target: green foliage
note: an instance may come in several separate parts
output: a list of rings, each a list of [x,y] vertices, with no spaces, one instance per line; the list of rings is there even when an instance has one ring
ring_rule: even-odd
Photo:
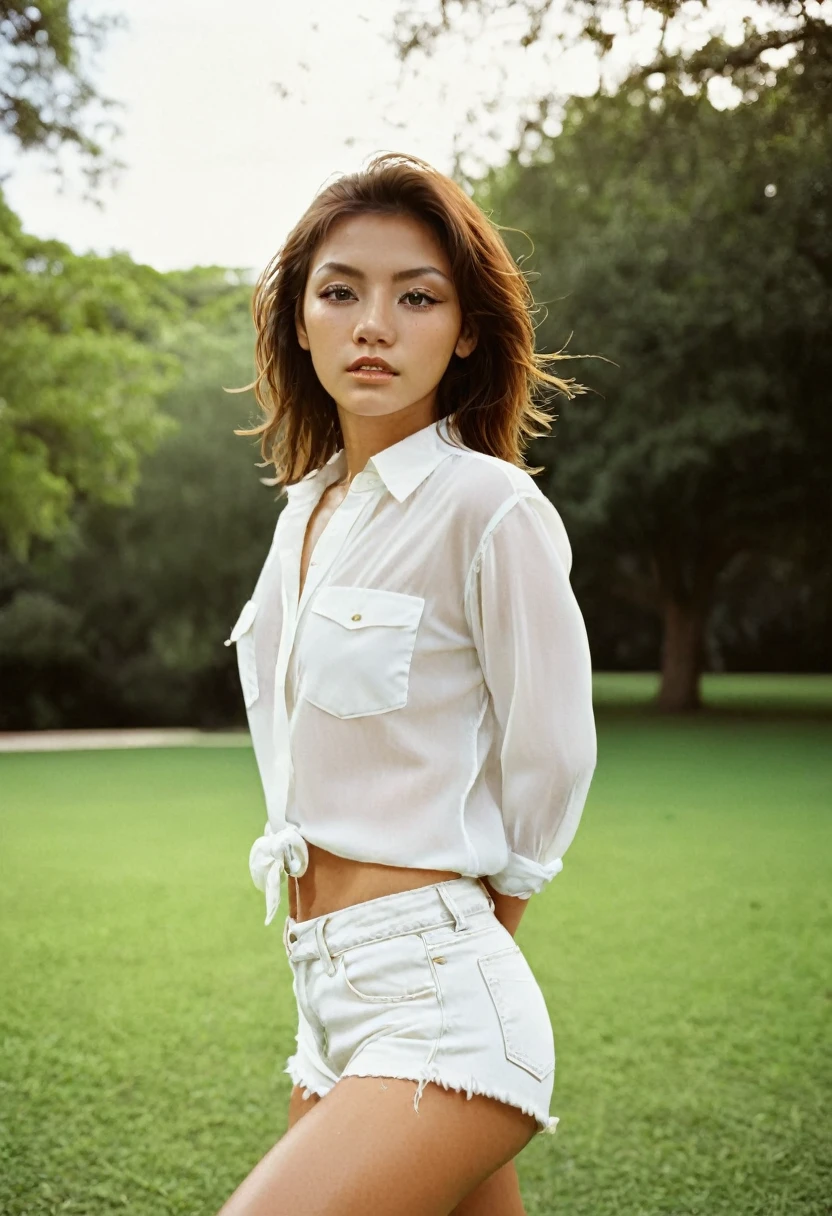
[[[0,542],[19,557],[25,556],[33,539],[53,539],[67,527],[75,501],[129,502],[138,479],[139,460],[171,427],[157,408],[158,397],[173,383],[180,370],[176,359],[162,348],[167,331],[183,313],[181,303],[154,269],[134,264],[125,254],[111,257],[77,256],[64,244],[27,236],[0,194],[0,439]]]
[[[72,527],[58,545],[38,545],[29,563],[0,566],[0,599],[8,597],[7,617],[0,611],[0,660],[6,680],[19,689],[14,701],[6,704],[0,726],[164,724],[216,726],[242,716],[234,653],[222,646],[266,556],[277,515],[274,490],[260,484],[256,443],[232,433],[253,414],[253,398],[230,395],[223,390],[249,383],[253,377],[253,330],[249,309],[250,289],[239,272],[208,266],[163,276],[164,286],[181,304],[178,321],[167,325],[164,353],[175,360],[181,376],[159,401],[160,412],[172,424],[155,452],[143,461],[141,482],[130,506],[117,509],[89,500],[74,509]],[[27,649],[16,650],[20,620],[30,613],[32,595],[52,601],[55,613],[70,612],[72,645],[48,632],[39,644],[40,661],[34,664]]]
[[[36,149],[52,157],[54,173],[62,180],[66,172],[56,153],[70,145],[80,152],[82,170],[92,191],[86,196],[95,202],[95,190],[104,175],[124,166],[107,151],[106,140],[121,132],[116,123],[103,117],[119,104],[100,95],[81,66],[83,48],[100,49],[110,30],[124,26],[124,18],[115,12],[94,17],[70,5],[70,0],[39,0],[37,5],[0,0],[0,129],[23,150]]]
[[[546,305],[539,318],[539,346],[570,351],[599,353],[611,362],[582,363],[580,376],[598,392],[560,408],[556,442],[542,441],[531,451],[532,463],[552,466],[549,489],[564,511],[578,550],[605,588],[643,607],[665,612],[670,603],[706,617],[718,579],[750,550],[810,561],[831,523],[827,488],[832,436],[826,389],[832,370],[829,318],[832,314],[832,118],[807,107],[787,73],[762,99],[731,110],[716,111],[706,100],[668,89],[648,103],[644,94],[572,101],[561,134],[544,144],[531,167],[516,159],[484,182],[477,198],[496,218],[534,235],[535,296]],[[528,256],[528,244],[506,233],[518,259]]]
[[[491,36],[499,54],[483,104],[468,111],[467,118],[479,137],[493,135],[476,127],[479,116],[492,114],[506,105],[503,87],[510,69],[515,81],[522,81],[527,56],[531,56],[529,78],[538,81],[541,49],[554,64],[571,51],[581,50],[588,77],[597,69],[599,96],[629,91],[656,76],[692,95],[706,96],[712,81],[729,80],[745,100],[755,100],[770,87],[785,63],[811,77],[812,102],[821,110],[829,108],[832,95],[832,26],[826,6],[783,0],[764,0],[744,12],[740,38],[732,28],[732,6],[674,0],[517,0],[495,5],[491,0],[460,0],[451,7],[443,0],[417,6],[396,4],[391,39],[401,61],[415,63],[455,34],[479,43]],[[535,95],[526,94],[517,112],[518,128],[513,154],[533,153],[560,118],[566,99],[556,70],[547,88]],[[474,183],[463,170],[461,150],[466,137],[457,132],[455,164],[458,175]]]

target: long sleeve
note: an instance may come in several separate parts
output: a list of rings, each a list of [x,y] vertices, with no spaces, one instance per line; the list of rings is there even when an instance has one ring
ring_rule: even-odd
[[[584,621],[570,584],[571,550],[561,518],[554,506],[542,495],[516,494],[497,511],[484,532],[467,581],[466,611],[498,726],[502,783],[502,813],[509,853],[507,864],[498,874],[485,876],[496,891],[525,899],[538,892],[562,869],[562,857],[576,833],[596,764],[597,748],[592,702],[591,659]]]

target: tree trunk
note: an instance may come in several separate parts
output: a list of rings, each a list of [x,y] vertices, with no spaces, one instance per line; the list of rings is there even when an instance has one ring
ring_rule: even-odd
[[[665,599],[663,607],[663,634],[660,690],[658,696],[659,707],[666,712],[692,712],[701,708],[700,689],[700,677],[703,665],[704,635],[708,605],[698,597],[685,602],[672,598]]]

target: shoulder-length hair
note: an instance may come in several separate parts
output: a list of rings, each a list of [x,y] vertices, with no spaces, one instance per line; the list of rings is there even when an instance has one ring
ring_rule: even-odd
[[[532,315],[535,304],[526,277],[512,257],[498,229],[457,183],[417,157],[387,151],[373,157],[365,169],[342,176],[321,190],[257,280],[252,296],[252,313],[256,329],[255,360],[257,375],[253,383],[235,391],[252,390],[266,418],[257,426],[236,433],[260,436],[264,464],[275,466],[274,483],[292,484],[323,465],[344,444],[336,405],[318,379],[309,354],[297,341],[296,320],[301,319],[306,284],[313,255],[336,221],[359,214],[407,214],[427,223],[437,236],[450,261],[464,321],[473,322],[477,336],[476,348],[465,360],[453,354],[437,390],[436,419],[447,418],[450,436],[466,446],[525,468],[523,453],[529,440],[547,435],[555,418],[534,404],[534,393],[546,384],[570,398],[586,390],[572,379],[566,380],[544,371],[545,364],[575,355],[536,353]]]

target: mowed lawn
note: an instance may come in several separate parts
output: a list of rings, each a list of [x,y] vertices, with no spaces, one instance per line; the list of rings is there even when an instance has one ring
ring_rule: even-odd
[[[538,1137],[517,1160],[529,1216],[752,1216],[829,1214],[832,1191],[831,906],[832,680],[707,680],[710,710],[695,719],[665,719],[643,702],[655,683],[650,677],[597,677],[599,764],[581,827],[560,875],[529,907],[517,936],[542,984],[555,1029],[558,1058],[553,1112],[562,1118],[556,1135]],[[265,821],[253,755],[247,748],[189,749],[0,755],[0,1026],[0,1212],[7,1216],[53,1213],[211,1216],[285,1129],[291,1081],[282,1071],[294,1045],[293,996],[280,934],[286,903],[266,930],[263,899],[248,877],[248,849]]]

